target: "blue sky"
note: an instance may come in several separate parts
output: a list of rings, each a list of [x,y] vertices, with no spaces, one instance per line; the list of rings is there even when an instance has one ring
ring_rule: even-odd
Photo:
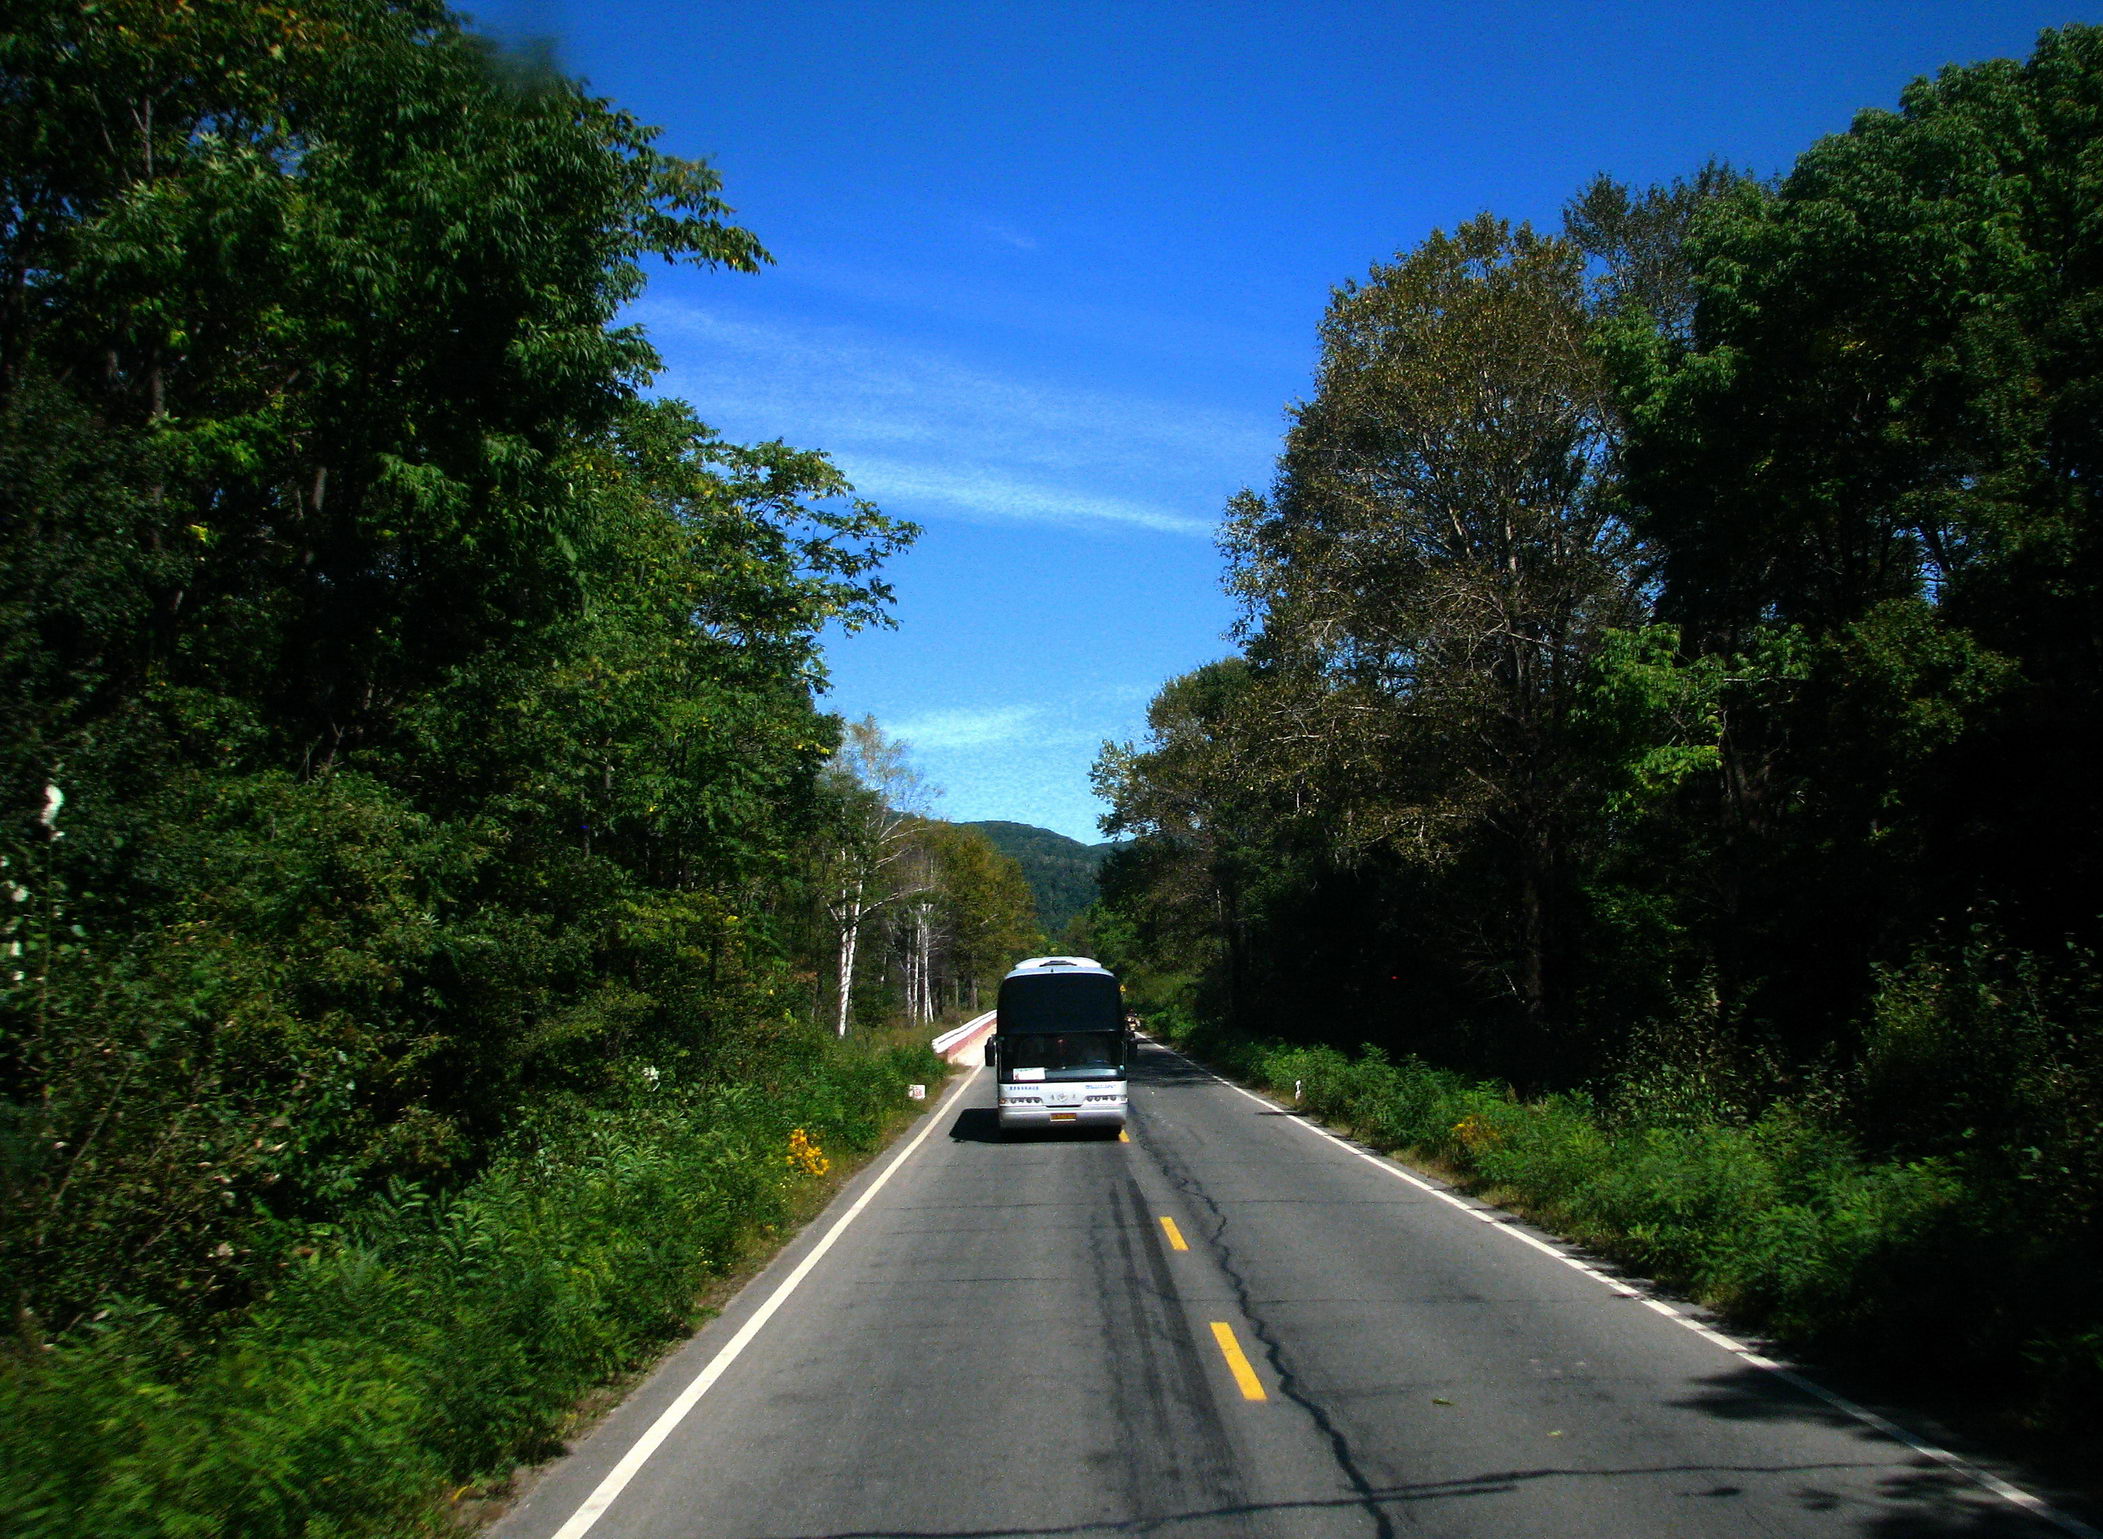
[[[2103,18],[2103,3],[1655,3],[1009,4],[505,0],[472,10],[492,31],[554,38],[562,66],[663,132],[662,147],[715,162],[732,205],[778,260],[760,276],[674,272],[658,277],[637,309],[668,365],[661,384],[734,440],[780,439],[832,453],[865,495],[926,529],[893,570],[899,628],[833,641],[831,710],[876,716],[945,792],[943,816],[1014,819],[1098,839],[1086,770],[1102,740],[1140,735],[1146,701],[1164,680],[1231,650],[1212,529],[1233,490],[1267,482],[1289,404],[1309,389],[1316,325],[1333,286],[1481,209],[1552,226],[1564,201],[1597,170],[1639,183],[1686,173],[1713,155],[1768,173],[1866,106],[1892,106],[1906,81],[1950,63],[2025,54],[2042,27]]]

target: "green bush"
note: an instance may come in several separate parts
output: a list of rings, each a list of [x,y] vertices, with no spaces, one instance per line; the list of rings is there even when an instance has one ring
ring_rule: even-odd
[[[1241,1054],[1248,1076],[1382,1147],[1415,1152],[1457,1171],[1468,1185],[1510,1200],[1558,1231],[1717,1306],[1736,1319],[1855,1362],[1905,1370],[1925,1333],[1945,1344],[1936,1372],[1957,1371],[2024,1397],[2038,1417],[2068,1426],[2093,1419],[2103,1304],[2093,1273],[2080,1267],[2080,1240],[2024,1227],[1998,1155],[1904,1158],[1866,1153],[1851,1136],[1782,1102],[1750,1121],[1645,1118],[1643,1096],[1599,1101],[1577,1094],[1522,1101],[1507,1088],[1367,1048],[1354,1058],[1329,1047],[1255,1047]]]
[[[445,1489],[504,1474],[515,1460],[551,1453],[565,1415],[583,1392],[636,1365],[693,1322],[698,1287],[734,1263],[763,1231],[786,1220],[800,1174],[785,1155],[797,1127],[834,1155],[868,1150],[903,1104],[907,1082],[938,1080],[943,1068],[924,1047],[860,1048],[798,1037],[777,1050],[763,1079],[725,1087],[658,1084],[619,1107],[549,1114],[461,1191],[439,1196],[399,1181],[284,1262],[279,1285],[235,1327],[208,1345],[183,1335],[164,1311],[120,1308],[70,1341],[0,1366],[0,1529],[17,1539],[75,1539],[399,1535],[438,1527]]]

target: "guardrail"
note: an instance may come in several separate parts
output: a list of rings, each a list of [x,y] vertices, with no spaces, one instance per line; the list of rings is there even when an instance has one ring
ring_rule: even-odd
[[[989,1011],[935,1037],[930,1045],[937,1055],[952,1063],[976,1065],[984,1063],[984,1045],[994,1028],[997,1011]]]

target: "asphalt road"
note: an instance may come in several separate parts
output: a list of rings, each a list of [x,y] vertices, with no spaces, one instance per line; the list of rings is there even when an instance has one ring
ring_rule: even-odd
[[[880,1159],[740,1297],[537,1485],[495,1531],[495,1539],[581,1539],[579,1510],[626,1456],[633,1472],[587,1529],[592,1539],[989,1539],[993,1536],[1530,1536],[1683,1539],[1705,1536],[2043,1537],[2060,1529],[1532,1244],[1236,1090],[1151,1046],[1135,1065],[1131,1140],[1000,1140],[988,1077],[979,1071],[899,1165]],[[842,1212],[865,1197],[861,1212],[815,1257]],[[653,1425],[663,1439],[639,1466],[632,1450]],[[691,1409],[666,1432],[664,1413],[685,1391]],[[697,1399],[690,1386],[713,1361],[717,1375]]]

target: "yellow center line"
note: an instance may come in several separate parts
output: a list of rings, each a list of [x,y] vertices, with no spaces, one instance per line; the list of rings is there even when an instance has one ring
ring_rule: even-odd
[[[1171,1248],[1176,1251],[1188,1251],[1189,1247],[1172,1217],[1162,1215],[1159,1220],[1166,1233]]]
[[[1118,1141],[1124,1143],[1130,1142],[1128,1131],[1120,1129],[1118,1137]]]
[[[1267,1396],[1248,1359],[1228,1322],[1216,1321],[1210,1323],[1213,1335],[1244,1398],[1251,1401],[1265,1401]]]

